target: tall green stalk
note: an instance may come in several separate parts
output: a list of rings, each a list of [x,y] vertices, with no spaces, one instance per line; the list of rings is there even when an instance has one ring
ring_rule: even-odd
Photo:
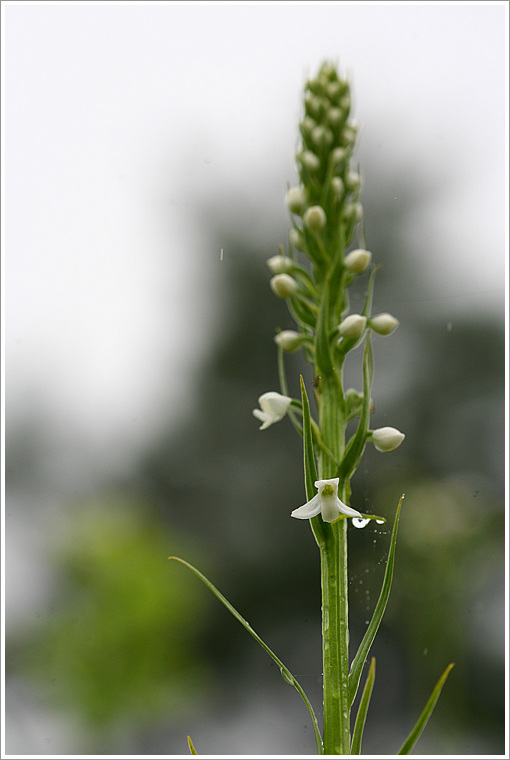
[[[348,677],[349,672],[348,583],[347,556],[347,521],[343,519],[331,524],[331,529],[326,533],[324,542],[320,549],[322,606],[323,678],[323,697],[324,719],[323,736],[324,754],[348,754],[350,747],[350,706]],[[344,450],[344,429],[341,405],[343,398],[341,379],[334,368],[329,372],[325,372],[320,381],[320,423],[324,443],[335,456],[336,461],[332,461],[331,456],[323,453],[320,459],[319,474],[320,479],[334,478]]]
[[[293,226],[289,236],[289,256],[282,251],[267,261],[272,272],[271,287],[277,296],[285,299],[298,330],[281,330],[274,339],[278,345],[278,369],[281,393],[270,391],[259,396],[260,409],[253,410],[263,430],[288,415],[303,440],[306,503],[291,512],[293,517],[308,520],[320,552],[321,574],[323,665],[323,737],[310,702],[295,677],[239,613],[204,575],[184,561],[276,662],[285,681],[297,689],[312,718],[319,754],[334,755],[360,753],[364,725],[375,677],[375,659],[371,665],[359,707],[352,743],[350,733],[350,710],[356,696],[364,665],[382,618],[389,596],[394,569],[397,531],[403,495],[396,512],[382,589],[369,625],[350,666],[349,653],[347,537],[348,518],[385,522],[385,518],[361,513],[351,505],[351,481],[369,441],[382,453],[395,450],[406,437],[393,427],[370,430],[371,393],[373,374],[372,334],[389,335],[398,325],[398,320],[386,313],[370,316],[377,268],[373,266],[365,286],[365,303],[360,313],[350,313],[349,287],[371,267],[371,253],[363,248],[348,250],[356,235],[364,246],[364,235],[359,226],[363,211],[359,200],[361,184],[359,174],[351,169],[357,128],[350,118],[350,95],[348,83],[339,77],[333,64],[325,63],[315,79],[308,80],[304,96],[304,115],[300,125],[302,143],[296,155],[300,182],[286,193]],[[290,398],[285,373],[284,353],[301,349],[314,372],[313,383],[318,419],[312,418],[306,385],[301,375],[301,401]],[[364,342],[361,391],[343,388],[342,372],[346,355]],[[413,730],[402,746],[399,755],[410,752],[430,716],[451,667],[447,667]],[[346,440],[347,423],[357,420],[352,436]]]
[[[349,643],[347,582],[347,520],[340,520],[333,524],[321,553],[322,615],[323,661],[323,705],[324,711],[323,742],[325,755],[342,754],[349,754],[350,742],[350,707],[348,678],[349,674],[349,664],[348,647]]]

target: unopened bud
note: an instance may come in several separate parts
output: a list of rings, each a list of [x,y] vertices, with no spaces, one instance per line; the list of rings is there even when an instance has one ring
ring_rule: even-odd
[[[371,252],[361,249],[357,249],[352,251],[346,256],[344,261],[346,269],[350,272],[356,273],[358,274],[363,272],[370,264],[372,256]]]
[[[361,182],[359,174],[355,172],[349,172],[345,178],[345,184],[347,189],[351,192],[356,192],[359,190]]]
[[[356,138],[357,128],[354,123],[350,122],[343,128],[340,138],[340,141],[343,146],[350,146],[354,143]]]
[[[344,118],[344,113],[342,109],[333,107],[328,110],[327,119],[328,123],[333,127],[338,127],[342,122]]]
[[[302,342],[302,336],[298,332],[291,330],[283,330],[274,337],[274,341],[286,352],[292,352],[298,349]]]
[[[303,239],[301,234],[298,229],[292,228],[289,233],[289,241],[291,245],[295,248],[300,251],[304,251],[304,244]]]
[[[286,200],[287,206],[292,213],[301,214],[306,206],[306,194],[304,188],[298,186],[292,187],[287,191]]]
[[[277,296],[281,298],[286,298],[291,296],[296,292],[298,285],[296,281],[289,274],[282,273],[274,276],[270,281],[270,287]]]
[[[319,125],[313,129],[311,137],[315,145],[319,148],[328,148],[332,145],[334,138],[333,134],[329,128]]]
[[[359,338],[365,330],[367,320],[366,317],[358,314],[353,314],[346,317],[339,325],[339,332],[342,337],[349,338]]]
[[[310,138],[313,130],[317,126],[317,122],[310,116],[306,115],[303,119],[301,123],[301,131],[305,138]]]
[[[303,221],[306,227],[316,232],[321,230],[325,226],[326,222],[326,214],[321,206],[313,206],[308,208],[303,218]]]
[[[377,315],[369,320],[369,327],[375,332],[381,335],[389,335],[398,327],[399,321],[389,313],[382,313]]]
[[[361,203],[350,203],[345,206],[343,217],[344,216],[345,220],[349,222],[352,221],[355,223],[359,222],[361,220],[363,213],[363,209]]]
[[[276,275],[276,274],[287,273],[293,268],[294,264],[291,258],[280,254],[281,255],[276,255],[267,260],[267,264],[271,272]]]
[[[337,103],[345,90],[346,84],[340,81],[331,82],[327,85],[326,90],[328,96],[332,102]]]
[[[337,197],[342,195],[344,191],[344,183],[343,183],[341,178],[337,176],[336,176],[332,178],[331,182],[331,186],[333,190],[333,191]]]
[[[334,164],[334,169],[337,171],[341,171],[344,165],[348,158],[348,152],[345,148],[337,147],[333,149],[331,154],[331,158]]]
[[[319,116],[322,108],[322,101],[320,97],[309,92],[307,92],[304,97],[305,109],[307,115],[310,115],[315,118]]]
[[[405,437],[405,435],[393,427],[383,427],[372,431],[371,438],[372,442],[377,450],[383,452],[389,452],[394,450],[401,444]]]
[[[306,150],[300,154],[298,158],[301,163],[303,167],[313,172],[317,171],[320,167],[320,161],[317,155],[315,155],[312,151]]]

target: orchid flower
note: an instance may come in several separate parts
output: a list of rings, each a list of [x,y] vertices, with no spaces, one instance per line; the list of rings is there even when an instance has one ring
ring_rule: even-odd
[[[319,480],[314,483],[318,489],[318,493],[309,501],[304,505],[291,512],[291,516],[300,519],[309,519],[316,516],[321,513],[323,521],[330,523],[334,521],[342,514],[351,517],[363,517],[358,511],[344,504],[338,497],[338,490],[339,478]]]
[[[272,391],[261,395],[258,399],[261,409],[253,409],[253,415],[263,423],[259,429],[262,430],[267,428],[274,423],[280,421],[284,417],[287,412],[292,400],[291,398]]]

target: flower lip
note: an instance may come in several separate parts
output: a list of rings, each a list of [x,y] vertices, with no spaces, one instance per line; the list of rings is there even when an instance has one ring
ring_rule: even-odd
[[[290,514],[297,519],[310,519],[320,514],[324,522],[333,522],[341,515],[352,517],[361,517],[361,514],[356,510],[344,504],[338,497],[338,492],[339,478],[316,480],[315,485],[318,489],[318,493],[304,505],[298,508]]]

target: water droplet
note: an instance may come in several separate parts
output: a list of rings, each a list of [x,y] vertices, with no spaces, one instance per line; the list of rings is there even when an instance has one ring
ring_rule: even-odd
[[[370,521],[369,519],[361,518],[354,517],[353,519],[352,517],[352,522],[353,526],[359,529],[365,527]]]
[[[376,520],[375,522],[378,524],[384,524],[385,521],[383,520]]]
[[[284,680],[288,683],[292,685],[294,684],[294,680],[291,674],[286,667],[281,667],[280,670],[282,676]]]

